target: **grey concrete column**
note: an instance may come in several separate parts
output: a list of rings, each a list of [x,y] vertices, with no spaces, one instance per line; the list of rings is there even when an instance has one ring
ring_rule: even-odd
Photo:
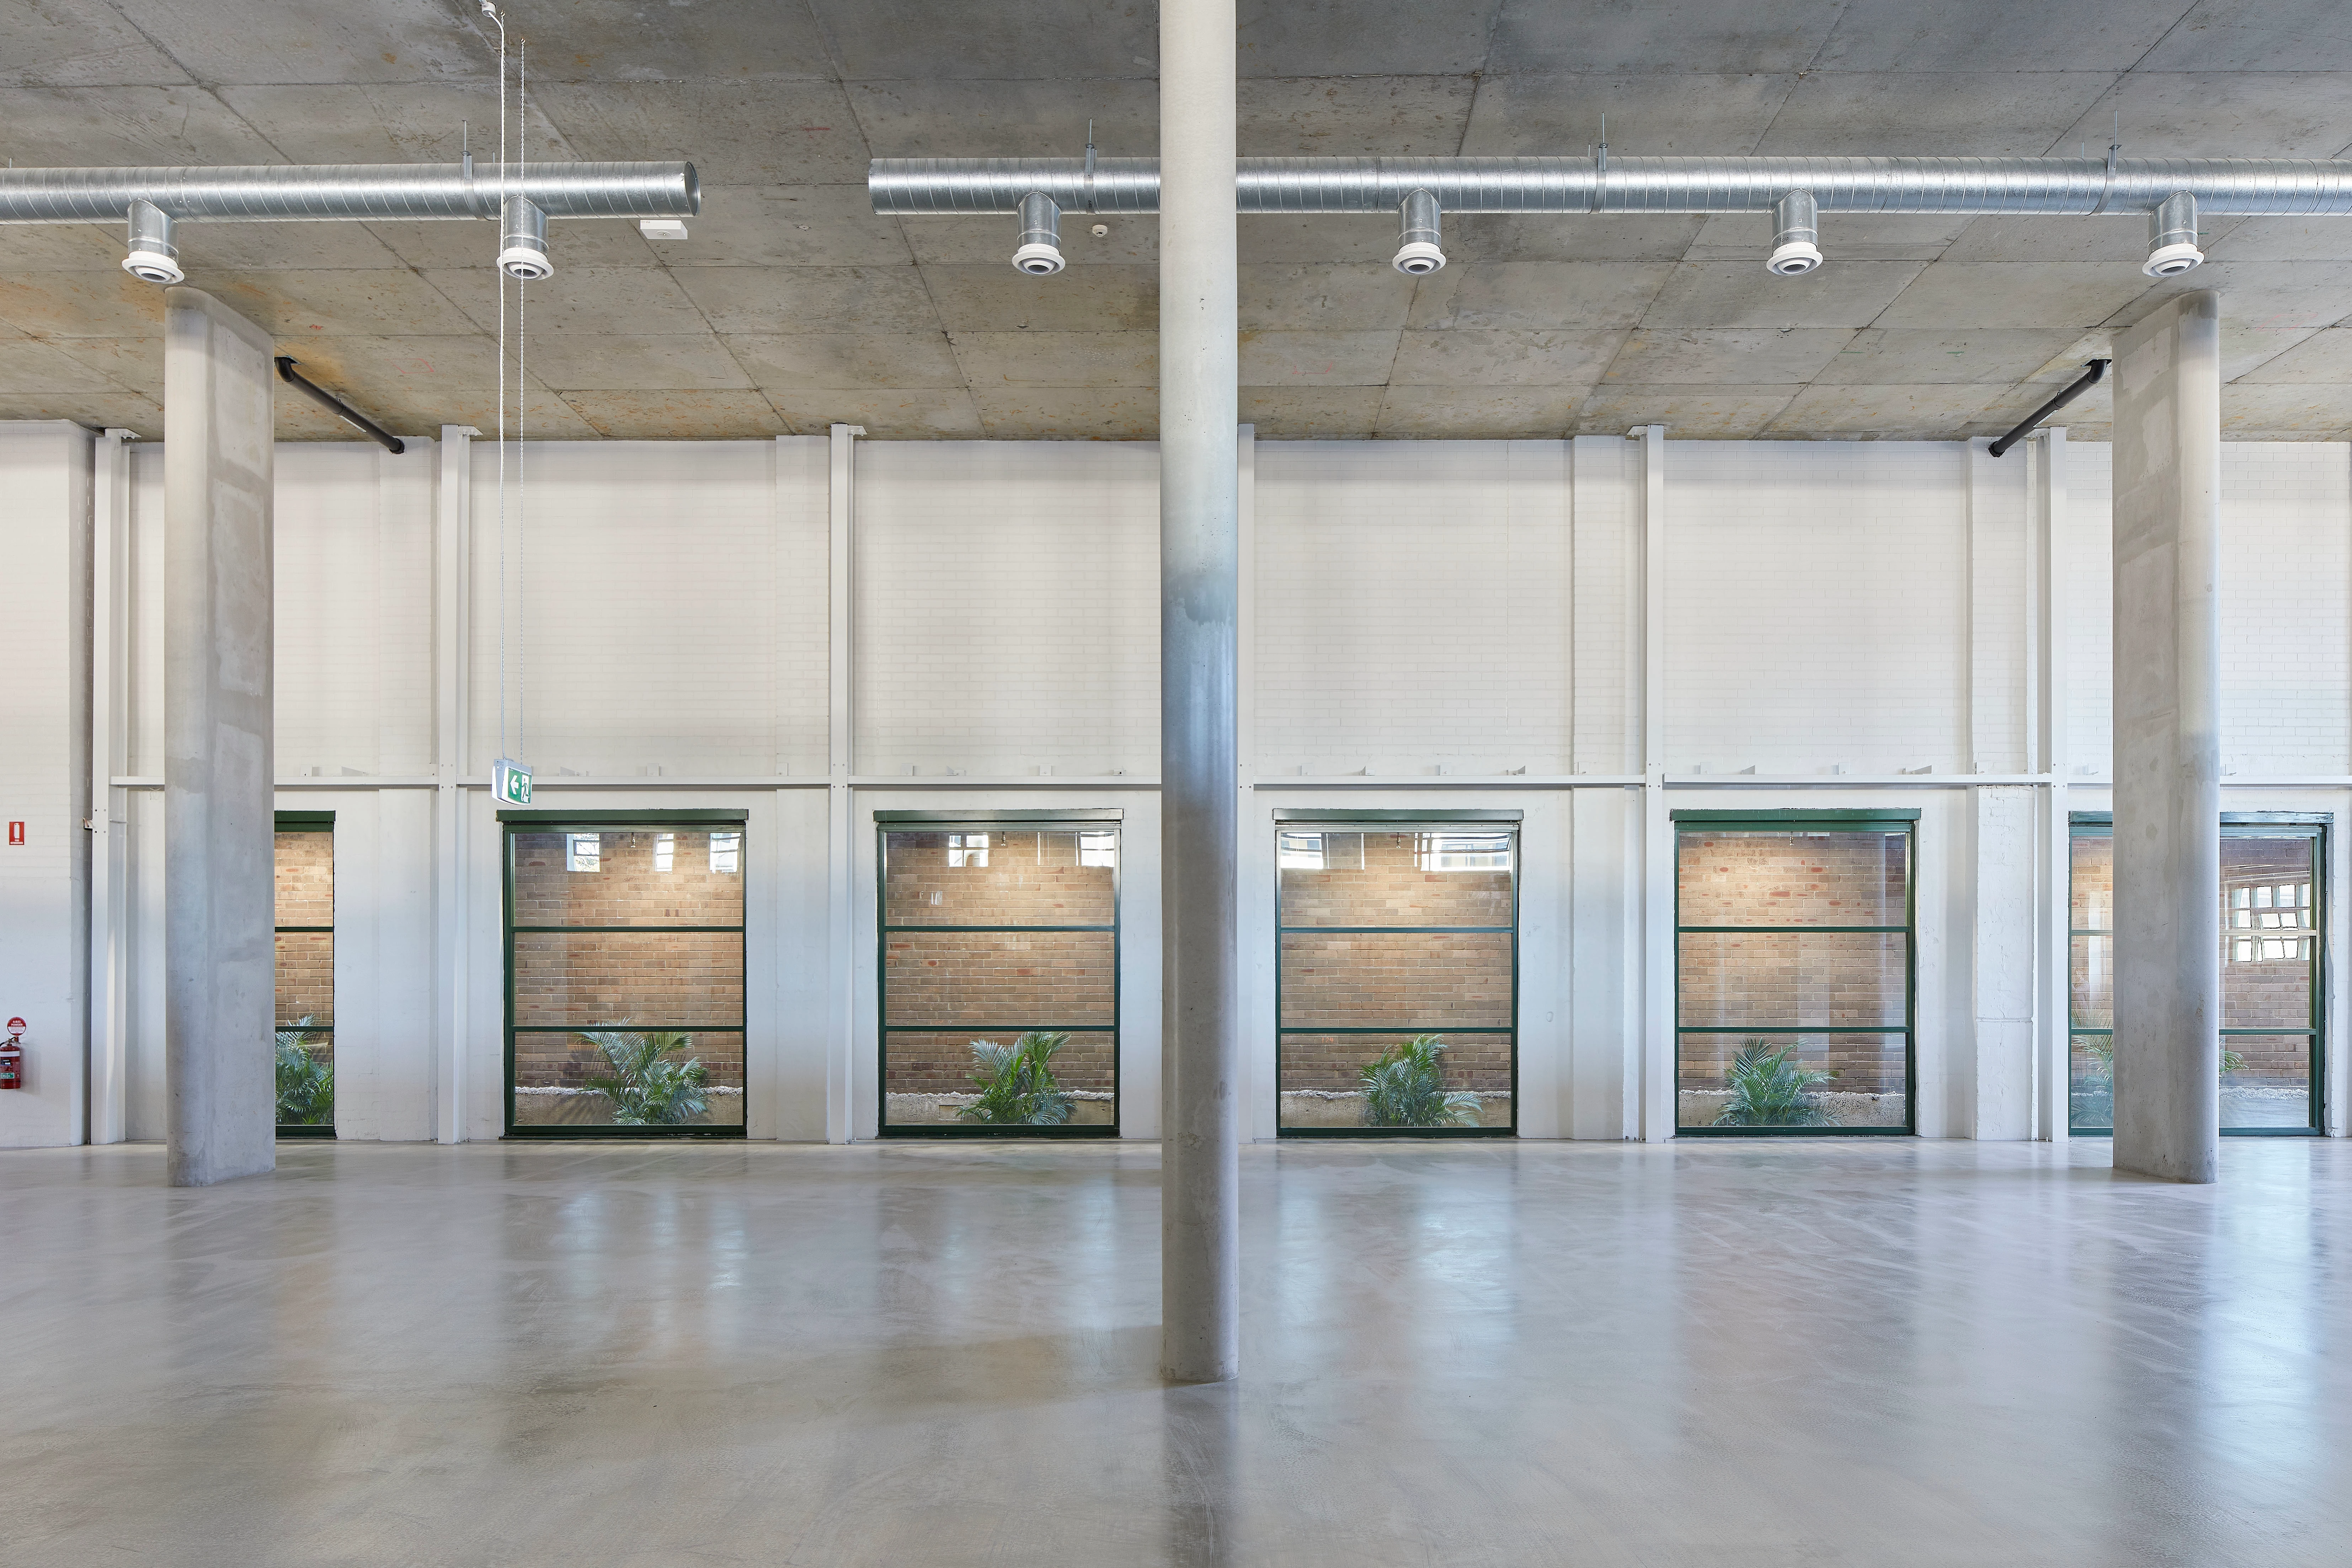
[[[165,1046],[169,1100],[166,1146],[172,1185],[206,1184],[274,1168],[274,839],[273,782],[272,341],[268,334],[197,289],[172,288],[165,296]]]
[[[2218,674],[2219,296],[2201,290],[2170,301],[2115,341],[2113,666],[2115,906],[2114,1158],[2116,1168],[2179,1182],[2214,1181],[2218,1158],[2220,980]]]
[[[1238,570],[1236,114],[1236,38],[1234,0],[1162,0],[1160,10],[1160,433],[1163,966],[1163,1374],[1175,1383],[1230,1379],[1238,1373],[1238,967],[1235,890],[1237,801],[1235,689]]]

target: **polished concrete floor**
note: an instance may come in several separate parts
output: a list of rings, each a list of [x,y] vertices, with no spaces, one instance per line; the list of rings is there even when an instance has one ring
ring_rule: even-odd
[[[282,1145],[275,1175],[173,1193],[152,1148],[0,1153],[0,1563],[44,1564],[1643,1564],[2284,1565],[2352,1563],[2352,1145],[2231,1141],[2219,1187],[2188,1189],[2114,1177],[2106,1146],[1805,1142],[1664,1146],[1313,1143],[1247,1152],[1245,1376],[1236,1386],[1167,1391],[1155,1382],[1157,1153],[1150,1146]]]

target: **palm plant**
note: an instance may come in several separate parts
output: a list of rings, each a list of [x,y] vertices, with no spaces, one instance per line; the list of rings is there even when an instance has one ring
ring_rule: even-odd
[[[584,1079],[585,1087],[603,1092],[614,1106],[614,1123],[625,1126],[666,1126],[687,1123],[708,1110],[709,1069],[698,1059],[670,1060],[671,1055],[690,1046],[691,1035],[677,1031],[642,1031],[610,1028],[579,1034],[600,1052],[612,1071]]]
[[[1832,1074],[1804,1068],[1797,1060],[1794,1042],[1777,1045],[1766,1038],[1751,1037],[1743,1041],[1726,1074],[1731,1096],[1714,1125],[1752,1127],[1832,1124],[1833,1119],[1813,1093],[1814,1087],[1829,1080]]]
[[[2112,1124],[2115,1060],[2112,1036],[2077,1037],[2074,1047],[2091,1058],[2089,1065],[2075,1078],[2071,1093],[2071,1120],[2076,1127],[2098,1127]],[[2218,1072],[2223,1077],[2244,1069],[2246,1062],[2242,1054],[2224,1047],[2220,1054]]]
[[[1067,1042],[1067,1034],[1034,1030],[1021,1036],[1009,1048],[982,1039],[971,1042],[976,1069],[971,1079],[981,1091],[974,1102],[959,1110],[959,1120],[992,1124],[1062,1125],[1070,1121],[1076,1098],[1060,1089],[1050,1067],[1051,1058]]]
[[[1394,1047],[1360,1071],[1364,1095],[1363,1125],[1376,1127],[1421,1127],[1477,1124],[1480,1099],[1475,1093],[1444,1090],[1439,1054],[1447,1047],[1441,1035],[1423,1034]]]
[[[292,1025],[275,1030],[277,1121],[279,1125],[318,1125],[332,1122],[333,1069],[331,1063],[312,1053],[309,1033],[315,1027],[312,1016],[304,1016]]]

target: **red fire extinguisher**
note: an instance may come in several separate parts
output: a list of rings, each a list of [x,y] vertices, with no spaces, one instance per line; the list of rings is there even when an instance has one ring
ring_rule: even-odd
[[[26,1019],[12,1016],[7,1022],[7,1036],[5,1042],[0,1042],[0,1089],[18,1089],[23,1087],[22,1066],[23,1055],[22,1032],[26,1026]]]

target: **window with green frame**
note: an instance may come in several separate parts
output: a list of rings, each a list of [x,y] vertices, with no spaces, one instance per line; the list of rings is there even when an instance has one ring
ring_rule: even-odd
[[[1278,1132],[1285,1136],[1508,1136],[1516,1130],[1518,812],[1277,812],[1276,926]]]
[[[275,823],[275,1046],[278,1133],[280,1137],[334,1137],[335,916],[333,812],[278,812]]]
[[[742,813],[653,812],[569,816],[545,812],[500,813],[504,831],[509,1136],[741,1136],[745,1119],[744,825]]]
[[[1676,1124],[1679,1134],[1901,1134],[1913,1128],[1915,943],[1913,858],[1916,812],[1856,813],[1795,811],[1676,813]]]
[[[881,1133],[886,1136],[1117,1136],[1118,1117],[1120,813],[1115,809],[1004,812],[962,815],[877,811],[879,900],[877,975]]]
[[[2325,826],[2317,822],[2225,816],[2221,830],[2221,1131],[2232,1134],[2314,1135],[2320,1131],[2324,1051],[2323,965]],[[2112,1134],[2114,1076],[2114,867],[2112,819],[2084,814],[2073,819],[2070,882],[2070,1131],[2086,1135]]]

